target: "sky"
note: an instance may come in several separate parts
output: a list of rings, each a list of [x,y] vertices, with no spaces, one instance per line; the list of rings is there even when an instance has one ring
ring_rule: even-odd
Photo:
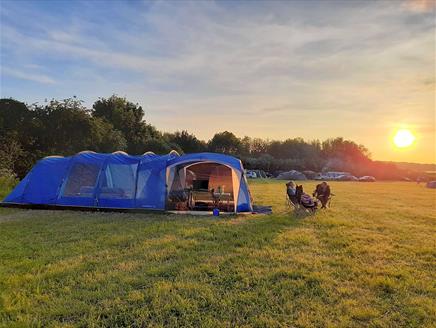
[[[96,99],[117,94],[143,106],[146,121],[167,132],[185,129],[205,140],[210,139],[216,132],[228,130],[241,137],[247,136],[281,140],[298,137],[310,140],[341,136],[366,146],[376,160],[436,163],[435,126],[435,34],[436,6],[433,0],[387,1],[109,1],[14,1],[0,0],[0,97],[11,97],[28,103],[43,102],[47,99],[63,99],[76,96],[90,107]],[[416,135],[416,141],[411,147],[400,150],[392,144],[393,135],[398,128],[408,128]]]

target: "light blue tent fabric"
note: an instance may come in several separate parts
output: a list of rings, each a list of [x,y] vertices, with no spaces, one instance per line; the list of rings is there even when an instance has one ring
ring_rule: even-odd
[[[211,153],[199,153],[180,156],[174,152],[161,156],[150,153],[139,156],[132,156],[122,152],[107,154],[85,151],[70,157],[47,157],[39,161],[27,175],[5,199],[3,203],[30,205],[74,206],[98,208],[166,210],[167,193],[167,172],[170,167],[185,163],[197,163],[210,162],[225,165],[233,170],[238,178],[238,190],[234,191],[237,196],[236,212],[247,212],[252,211],[251,199],[242,164],[239,159],[227,155]]]

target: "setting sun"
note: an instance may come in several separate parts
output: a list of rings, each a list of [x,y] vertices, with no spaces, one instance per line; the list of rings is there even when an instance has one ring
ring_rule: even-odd
[[[393,139],[395,145],[400,148],[404,148],[409,146],[414,142],[415,138],[415,137],[409,130],[405,129],[400,129],[402,130],[398,130],[394,137],[394,141]]]

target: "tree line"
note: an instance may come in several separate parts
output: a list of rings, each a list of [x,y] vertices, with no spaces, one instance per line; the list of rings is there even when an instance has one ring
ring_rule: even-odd
[[[172,150],[182,153],[191,153],[208,151],[233,155],[241,158],[246,168],[264,170],[272,173],[294,169],[299,170],[326,171],[331,170],[346,171],[356,175],[372,175],[380,179],[397,179],[411,173],[398,168],[395,164],[372,161],[368,149],[350,140],[346,140],[340,137],[323,140],[306,141],[297,137],[281,141],[247,137],[240,138],[227,131],[217,133],[208,141],[199,140],[195,135],[184,130],[171,133],[163,133],[145,120],[143,107],[124,98],[114,95],[108,98],[99,98],[89,109],[84,106],[82,101],[74,97],[62,100],[52,100],[43,104],[29,104],[13,99],[0,99],[0,172],[10,172],[21,178],[26,174],[38,159],[51,155],[69,156],[84,150],[90,150],[98,152],[110,152],[121,150],[133,155],[152,151],[158,154],[165,154]]]

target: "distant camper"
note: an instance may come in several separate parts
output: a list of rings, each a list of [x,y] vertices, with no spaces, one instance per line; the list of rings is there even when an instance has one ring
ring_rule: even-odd
[[[351,176],[351,174],[347,172],[338,172],[332,171],[330,172],[320,173],[319,175],[315,177],[315,180],[336,180],[344,176]]]

